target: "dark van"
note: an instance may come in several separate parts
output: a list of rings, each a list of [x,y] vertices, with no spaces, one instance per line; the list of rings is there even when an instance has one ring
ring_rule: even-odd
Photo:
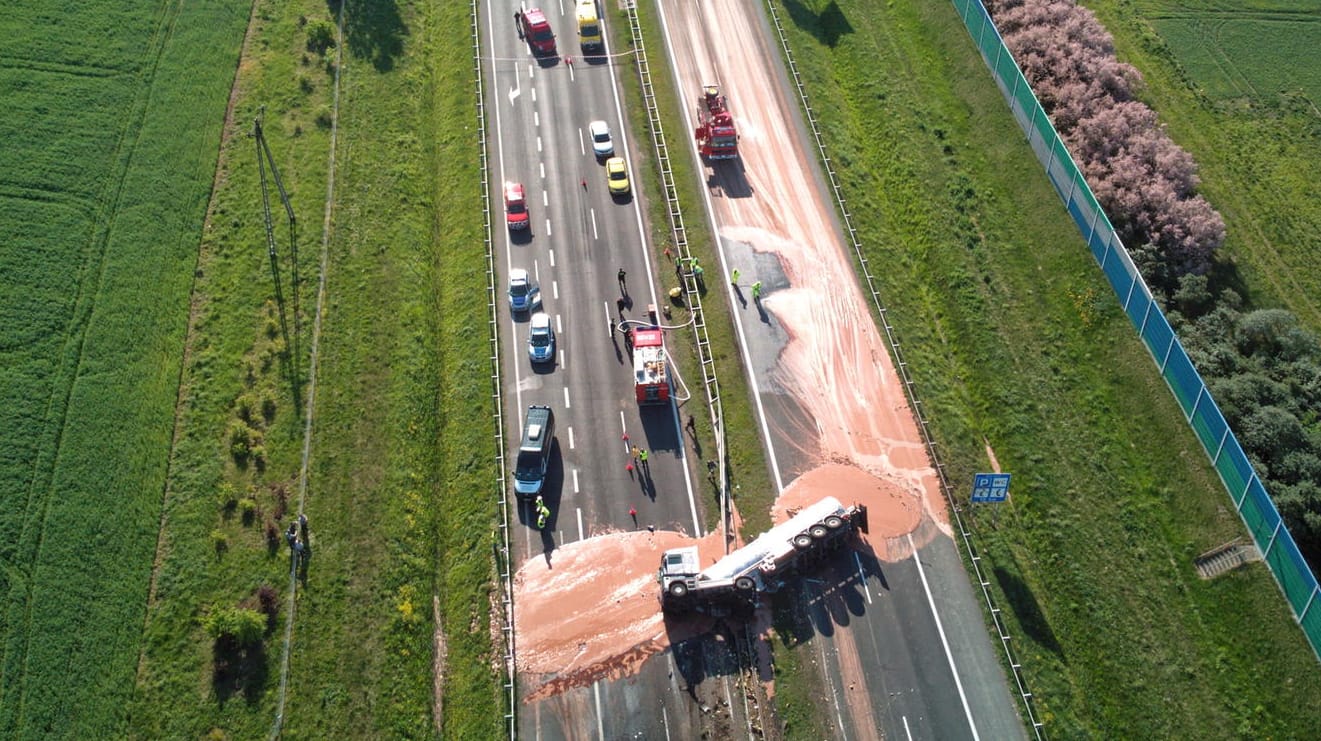
[[[554,438],[554,416],[550,407],[533,405],[528,407],[523,428],[523,435],[516,461],[514,476],[514,492],[521,497],[529,498],[541,492],[547,472]]]

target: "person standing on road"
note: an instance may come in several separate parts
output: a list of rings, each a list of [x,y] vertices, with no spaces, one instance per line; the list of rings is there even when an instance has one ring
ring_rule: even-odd
[[[521,41],[524,37],[524,34],[522,24],[522,15],[521,11],[516,9],[513,15],[518,35]]]
[[[649,471],[648,455],[648,451],[645,449],[641,449],[638,456],[641,465],[643,469]]]
[[[731,285],[737,286],[739,279],[740,275],[740,271],[736,268],[731,271],[731,279],[730,281]]]
[[[759,281],[752,283],[751,289],[752,297],[754,301],[760,301],[762,285],[763,284]]]
[[[617,279],[622,294],[627,295],[626,276],[626,271],[621,266],[617,273]]]

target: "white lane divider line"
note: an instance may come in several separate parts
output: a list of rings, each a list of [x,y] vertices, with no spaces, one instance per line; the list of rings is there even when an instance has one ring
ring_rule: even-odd
[[[582,512],[581,507],[576,507],[576,512],[578,531],[578,536],[580,541],[585,539]]]
[[[570,400],[569,391],[568,387],[564,387],[564,392],[565,408],[568,409],[571,407]]]
[[[980,737],[963,688],[950,646],[937,610],[919,555],[917,547],[914,542],[910,532],[907,536],[913,554],[912,558],[917,567],[941,641],[947,661],[950,667],[963,708],[971,730],[974,741],[979,741]]]
[[[862,564],[856,550],[853,553],[857,567],[860,581],[864,588],[868,604],[873,604],[873,602],[870,590]]]

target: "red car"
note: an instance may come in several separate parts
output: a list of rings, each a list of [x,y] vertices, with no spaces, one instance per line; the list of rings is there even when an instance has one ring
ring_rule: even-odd
[[[512,230],[520,230],[528,228],[530,217],[526,205],[524,188],[520,183],[506,182],[504,188],[504,198],[507,217],[507,227]]]
[[[543,11],[538,8],[532,8],[522,13],[521,18],[523,35],[535,53],[553,55],[556,51],[555,37],[548,21]]]

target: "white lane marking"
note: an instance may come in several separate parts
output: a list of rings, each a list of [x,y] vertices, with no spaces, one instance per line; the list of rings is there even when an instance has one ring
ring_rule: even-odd
[[[544,207],[548,206],[548,192],[543,190],[543,207]]]
[[[537,92],[535,88],[531,88],[531,97],[534,104],[537,100]]]
[[[576,512],[578,531],[578,536],[580,541],[585,539],[582,511],[581,507],[576,507]]]
[[[582,127],[578,127],[578,132],[580,148],[580,154],[585,155],[585,148],[583,132]]]
[[[620,409],[620,416],[621,428],[623,435],[623,446],[626,452],[629,452],[630,447],[627,439],[627,430],[624,413]]]
[[[557,333],[563,333],[562,324],[562,315],[557,313],[555,317],[556,319],[556,323]]]
[[[553,248],[549,250],[549,262],[551,268],[555,267],[555,259],[554,250]]]
[[[536,148],[538,153],[541,153],[543,151],[543,147],[542,138],[538,135],[536,138]]]
[[[854,551],[853,553],[857,567],[861,583],[862,583],[867,598],[868,604],[872,604],[873,602],[869,587],[867,583],[866,576],[864,571],[857,551]]]
[[[577,468],[572,469],[573,487],[574,493],[578,494],[580,490],[579,487],[579,472]]]
[[[963,708],[971,729],[974,740],[980,739],[958,672],[951,650],[926,577],[917,549],[910,532],[907,536],[913,554],[912,557],[917,567],[948,663],[950,667]]]
[[[558,364],[562,369],[564,366],[564,353],[562,349],[558,353],[559,360]]]
[[[827,684],[830,692],[830,696],[834,706],[837,726],[837,737],[847,741],[847,732],[842,719],[842,707],[839,692],[836,688],[832,676],[828,670],[821,673]],[[825,641],[819,641],[818,655],[821,666],[829,666],[826,653]]]
[[[600,690],[600,684],[598,680],[593,686],[595,697],[595,701],[597,713],[597,729],[598,733],[597,738],[604,740],[606,737],[603,728],[603,718],[601,709]]]
[[[604,311],[607,319],[608,333],[608,337],[613,337],[613,330],[609,328],[613,327],[613,319],[608,302],[603,302]],[[620,414],[621,420],[621,428],[623,425],[623,414],[621,410]]]
[[[534,112],[534,126],[539,126],[539,112],[535,111]]]
[[[511,88],[508,94],[509,101],[512,106],[515,102],[517,98],[521,96],[521,89],[516,85]]]
[[[908,725],[906,715],[902,716],[902,718],[902,719],[906,737],[908,741],[912,741],[912,735]]]
[[[667,741],[670,741],[671,738],[670,731],[668,724],[668,717],[667,712],[665,706],[662,705],[662,716],[663,724],[665,731]]]
[[[541,179],[544,180],[546,176],[545,173],[545,168],[544,163],[539,163],[539,170]]]
[[[571,425],[567,429],[568,433],[569,447],[571,450],[575,448],[573,429]],[[576,480],[576,468],[574,474]]]
[[[539,261],[534,258],[534,269],[533,273],[534,277],[538,283],[540,282],[539,265]]]
[[[590,217],[592,229],[593,237],[595,239],[599,239],[599,235],[595,213],[594,207],[590,211]]]
[[[545,222],[545,230],[548,237],[552,234],[551,222],[548,217]]]
[[[558,282],[555,280],[552,281],[553,298],[557,300],[559,299],[558,286]]]
[[[569,391],[568,387],[565,387],[564,390],[565,408],[567,409],[571,408],[570,400]]]

